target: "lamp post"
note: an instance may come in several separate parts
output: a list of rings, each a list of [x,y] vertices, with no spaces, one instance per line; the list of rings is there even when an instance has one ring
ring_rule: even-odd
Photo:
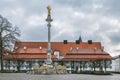
[[[47,7],[48,13],[48,15],[46,21],[48,24],[47,23],[48,31],[48,45],[47,54],[47,58],[46,62],[45,60],[46,64],[50,65],[52,63],[51,54],[52,53],[50,40],[51,38],[50,34],[51,22],[54,20],[52,19],[51,18],[51,10],[50,6]]]

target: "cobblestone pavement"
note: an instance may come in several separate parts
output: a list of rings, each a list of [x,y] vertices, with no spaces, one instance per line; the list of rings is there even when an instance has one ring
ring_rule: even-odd
[[[33,75],[22,73],[0,73],[0,80],[120,80],[120,74],[106,75],[92,75],[78,74],[73,74],[59,75]]]

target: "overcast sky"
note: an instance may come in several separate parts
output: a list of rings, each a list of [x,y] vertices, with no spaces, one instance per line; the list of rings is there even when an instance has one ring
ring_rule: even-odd
[[[78,39],[81,34],[81,36],[83,41],[92,40],[96,42],[101,42],[104,47],[105,51],[109,53],[113,56],[119,55],[120,53],[120,6],[120,0],[0,0],[0,14],[4,17],[8,19],[13,25],[13,26],[17,25],[21,31],[21,35],[20,40],[23,41],[47,41],[47,24],[45,20],[47,16],[47,11],[46,7],[49,5],[51,6],[52,10],[51,15],[53,20],[51,30],[51,40],[54,41],[64,41],[62,40],[74,41]]]

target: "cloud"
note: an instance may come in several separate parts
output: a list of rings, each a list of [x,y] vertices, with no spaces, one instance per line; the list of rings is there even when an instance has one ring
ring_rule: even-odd
[[[110,38],[111,44],[116,45],[120,45],[120,34],[119,36],[120,32],[120,28],[118,31],[112,32],[107,36]]]
[[[111,54],[111,55],[115,55],[120,53],[119,48],[120,50],[120,36],[119,38],[120,30],[120,16],[119,18],[120,10],[120,4],[119,6],[120,1],[119,0],[113,1],[115,0],[53,0],[27,0],[1,0],[0,5],[0,14],[8,19],[13,25],[17,25],[20,28],[21,32],[21,38],[19,38],[23,41],[47,41],[47,24],[45,20],[47,16],[47,11],[46,6],[50,5],[52,8],[52,13],[51,15],[53,20],[51,30],[51,37],[52,41],[62,41],[65,39],[67,39],[69,41],[74,41],[79,38],[80,34],[82,37],[84,42],[90,39],[94,41],[100,41],[105,48],[105,50]]]

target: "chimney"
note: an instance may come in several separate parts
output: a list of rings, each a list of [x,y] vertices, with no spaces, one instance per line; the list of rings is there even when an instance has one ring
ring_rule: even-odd
[[[88,44],[92,44],[92,40],[88,40]]]
[[[66,40],[64,40],[63,43],[66,44],[69,42]]]
[[[80,41],[78,40],[76,40],[76,44],[80,44]]]

